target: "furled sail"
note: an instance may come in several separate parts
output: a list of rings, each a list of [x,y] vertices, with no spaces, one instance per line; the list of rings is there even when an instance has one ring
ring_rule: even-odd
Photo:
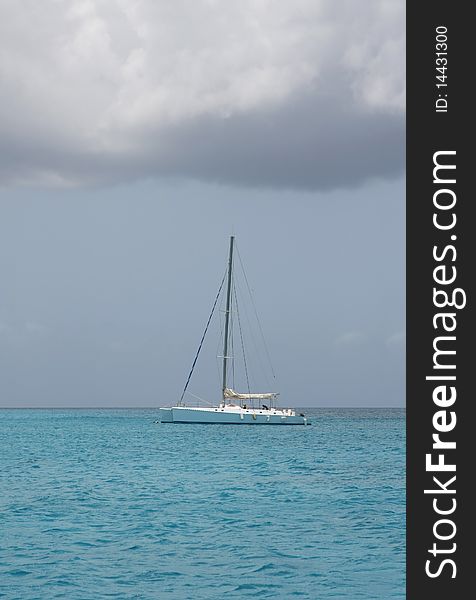
[[[253,399],[274,399],[279,394],[275,393],[236,393],[233,389],[229,388],[225,388],[224,393],[224,398],[229,399],[238,399],[242,400]]]

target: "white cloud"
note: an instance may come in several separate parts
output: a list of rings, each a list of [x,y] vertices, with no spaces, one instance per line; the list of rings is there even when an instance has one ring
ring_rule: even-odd
[[[344,144],[345,135],[332,135],[326,122],[330,119],[334,127],[352,127],[345,115],[352,112],[352,119],[370,119],[379,112],[380,138],[389,117],[389,136],[394,134],[394,118],[404,113],[404,4],[402,0],[369,0],[365,3],[324,0],[228,0],[225,4],[214,0],[175,1],[141,0],[44,0],[40,3],[20,3],[15,0],[3,0],[0,9],[0,34],[3,42],[0,57],[0,127],[2,164],[0,176],[4,183],[78,184],[124,177],[172,173],[212,179],[213,168],[200,162],[200,146],[190,151],[190,143],[199,144],[192,132],[200,129],[200,139],[210,131],[216,142],[206,141],[210,164],[224,153],[231,164],[218,178],[256,184],[260,176],[248,177],[253,165],[237,159],[243,147],[254,145],[253,130],[261,139],[267,132],[278,133],[283,145],[292,134],[292,117],[307,120],[309,131],[321,140],[317,149],[325,153],[328,143]],[[289,153],[315,151],[302,134],[300,144],[290,144]],[[284,150],[276,170],[286,167],[288,156]],[[302,177],[291,171],[288,178],[292,186]],[[370,142],[359,129],[360,143]],[[263,183],[273,185],[272,177],[264,177]],[[309,99],[303,107],[298,98]]]
[[[21,347],[32,342],[32,340],[44,340],[46,336],[50,333],[50,329],[44,324],[34,321],[26,321],[22,323],[14,323],[10,324],[6,322],[0,322],[0,343],[3,345],[17,347]]]
[[[360,345],[365,342],[367,338],[365,334],[359,331],[349,331],[342,334],[336,338],[334,342],[335,346],[340,347],[344,347],[355,346]]]
[[[396,347],[400,347],[406,343],[406,333],[403,331],[398,331],[389,336],[386,341],[386,345],[391,348]]]

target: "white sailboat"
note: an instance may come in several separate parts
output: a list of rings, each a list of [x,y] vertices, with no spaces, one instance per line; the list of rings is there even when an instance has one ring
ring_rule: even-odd
[[[297,414],[293,408],[278,408],[277,403],[278,394],[273,392],[261,393],[238,393],[228,385],[229,371],[229,362],[234,358],[228,355],[230,348],[230,342],[232,307],[232,292],[234,236],[231,236],[230,241],[227,271],[217,296],[198,350],[180,400],[175,406],[159,408],[161,423],[181,423],[222,424],[305,425],[309,422],[303,413]],[[214,406],[203,407],[198,405],[192,406],[185,404],[183,400],[214,311],[226,276],[227,285],[222,366],[222,400]]]

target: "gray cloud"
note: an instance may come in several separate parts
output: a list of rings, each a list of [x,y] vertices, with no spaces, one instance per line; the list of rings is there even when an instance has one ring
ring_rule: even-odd
[[[102,3],[79,0],[63,3],[45,0],[40,9],[11,1],[2,3],[0,17],[3,51],[0,57],[0,135],[0,181],[6,184],[41,184],[51,186],[73,186],[122,181],[167,175],[252,186],[323,189],[355,185],[372,178],[390,178],[402,172],[404,147],[404,3],[399,0],[340,3],[314,0],[259,2],[229,0],[224,8],[216,3],[203,0],[191,3],[109,0]]]

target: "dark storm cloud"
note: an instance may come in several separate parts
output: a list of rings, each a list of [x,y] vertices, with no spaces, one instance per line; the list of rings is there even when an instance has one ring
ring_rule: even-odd
[[[167,152],[160,156],[156,167],[166,173],[180,174],[184,172],[199,179],[243,185],[311,189],[325,189],[351,186],[375,177],[392,178],[402,173],[404,166],[404,120],[401,114],[372,114],[358,111],[342,102],[332,103],[333,98],[306,95],[295,99],[282,108],[262,113],[242,115],[219,121],[208,118],[199,119],[163,136]]]
[[[22,173],[31,172],[27,180],[42,172],[45,183],[55,184],[55,174],[71,183],[107,183],[131,180],[153,175],[184,175],[197,179],[248,186],[305,189],[326,189],[356,185],[372,178],[392,178],[401,174],[404,167],[404,118],[402,114],[371,113],[348,104],[338,96],[307,95],[296,97],[283,106],[271,110],[250,112],[225,118],[201,117],[176,126],[143,134],[140,148],[124,156],[114,156],[107,153],[78,153],[75,147],[35,144],[26,149],[7,144],[2,147],[2,177],[14,179]]]

